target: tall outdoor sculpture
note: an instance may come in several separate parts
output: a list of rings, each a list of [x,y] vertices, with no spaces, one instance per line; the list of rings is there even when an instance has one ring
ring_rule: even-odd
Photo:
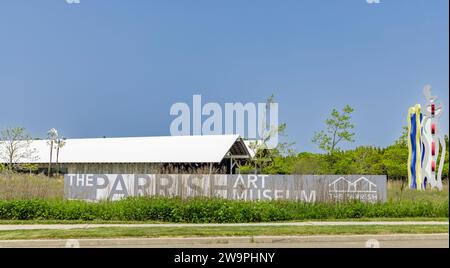
[[[428,184],[433,188],[442,189],[442,181],[441,177],[444,164],[445,152],[445,142],[440,132],[438,124],[439,119],[442,113],[443,108],[441,104],[437,105],[437,97],[431,95],[431,85],[424,86],[423,93],[428,101],[423,111],[420,104],[416,104],[414,107],[410,107],[408,111],[408,146],[409,150],[408,161],[408,181],[410,189],[416,189],[421,190],[426,188]],[[440,156],[439,165],[437,164]]]

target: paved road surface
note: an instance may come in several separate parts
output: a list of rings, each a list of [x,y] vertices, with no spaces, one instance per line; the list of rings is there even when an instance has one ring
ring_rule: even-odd
[[[259,223],[215,224],[211,223],[205,224],[36,224],[24,225],[20,224],[14,225],[4,224],[0,224],[0,231],[9,230],[55,229],[62,229],[60,230],[69,229],[92,228],[105,227],[217,227],[262,226],[338,226],[347,225],[345,226],[353,225],[357,226],[378,225],[449,225],[449,222],[441,221],[403,221],[399,222],[387,221],[372,221],[368,222],[358,221],[349,221],[347,222],[338,221],[334,222],[294,222],[272,223]]]
[[[31,247],[35,248],[44,247],[50,248],[61,247],[71,247],[75,248],[80,247],[112,248],[117,247],[123,248],[130,247],[136,248],[140,247],[149,248],[357,248],[370,247],[375,248],[379,247],[384,248],[425,248],[429,247],[434,248],[449,248],[449,233],[446,234],[406,234],[384,235],[355,235],[321,236],[265,236],[223,237],[171,238],[140,238],[106,239],[52,240],[0,240],[0,247]]]

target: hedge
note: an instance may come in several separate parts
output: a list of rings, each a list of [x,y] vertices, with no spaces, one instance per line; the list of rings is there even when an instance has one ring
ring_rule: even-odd
[[[449,201],[432,202],[426,201],[417,202],[409,201],[368,204],[359,202],[326,204],[327,203],[306,203],[291,201],[262,201],[258,202],[199,198],[183,200],[177,198],[145,197],[131,198],[113,202],[107,201],[95,203],[71,200],[0,200],[0,219],[7,220],[81,220],[151,221],[197,223],[232,223],[307,220],[342,219],[384,217],[388,218],[411,217],[449,217]]]

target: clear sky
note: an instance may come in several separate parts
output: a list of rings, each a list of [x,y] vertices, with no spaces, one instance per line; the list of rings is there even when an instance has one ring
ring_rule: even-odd
[[[381,0],[381,4],[369,4],[364,0],[271,0],[216,0],[178,0],[80,0],[80,4],[67,4],[65,0],[0,0],[0,128],[23,125],[34,136],[43,137],[49,128],[55,127],[66,137],[103,137],[169,135],[169,126],[174,117],[169,114],[171,105],[176,102],[192,103],[192,94],[202,94],[204,102],[262,102],[273,93],[280,105],[280,121],[287,123],[287,135],[298,151],[318,151],[311,141],[314,131],[322,129],[324,121],[332,108],[342,108],[347,103],[355,108],[353,119],[356,126],[356,142],[345,148],[361,145],[385,146],[395,141],[405,123],[408,106],[425,102],[421,90],[428,82],[446,107],[441,121],[444,132],[448,134],[449,85],[449,0]]]

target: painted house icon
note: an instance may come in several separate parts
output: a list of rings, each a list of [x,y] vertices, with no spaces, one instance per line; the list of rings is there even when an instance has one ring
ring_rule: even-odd
[[[372,182],[368,179],[364,177],[359,178],[353,182],[350,181],[343,177],[339,177],[339,178],[335,180],[328,185],[330,189],[329,192],[336,193],[376,193],[376,184]]]
[[[343,177],[339,177],[339,178],[335,180],[329,184],[330,192],[337,192],[335,193],[342,192],[349,192],[351,183],[350,181]]]
[[[364,177],[360,177],[360,178],[353,182],[355,189],[356,192],[372,193],[376,193],[377,191],[377,187],[375,183]]]

